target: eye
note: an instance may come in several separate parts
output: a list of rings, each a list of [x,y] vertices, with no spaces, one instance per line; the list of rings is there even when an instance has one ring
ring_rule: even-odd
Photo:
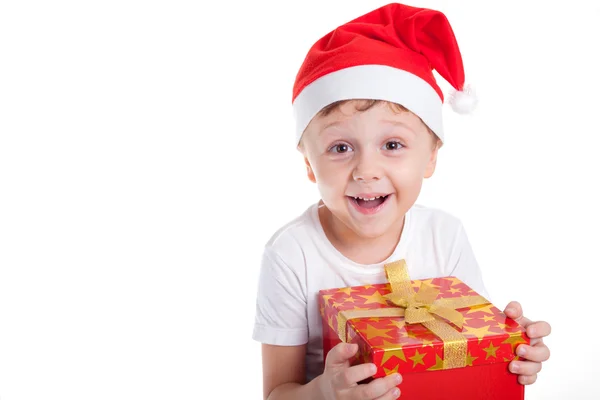
[[[351,147],[349,145],[342,143],[338,143],[340,144],[336,144],[327,151],[340,154],[352,151]]]
[[[386,150],[398,150],[404,147],[400,142],[396,141],[388,141],[384,146]]]

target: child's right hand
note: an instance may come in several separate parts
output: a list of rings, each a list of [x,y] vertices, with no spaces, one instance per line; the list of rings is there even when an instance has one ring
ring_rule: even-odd
[[[396,386],[400,383],[402,379],[400,375],[395,373],[385,377],[375,379],[367,384],[357,384],[361,381],[374,375],[376,371],[376,367],[373,363],[368,363],[350,366],[350,360],[356,353],[358,349],[358,345],[345,343],[340,343],[332,348],[327,355],[324,372],[319,378],[319,387],[323,398],[327,400],[391,400],[400,397],[400,391]]]

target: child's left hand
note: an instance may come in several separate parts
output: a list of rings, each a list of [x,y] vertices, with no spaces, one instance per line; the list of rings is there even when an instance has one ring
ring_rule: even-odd
[[[548,323],[543,321],[533,322],[524,317],[521,305],[517,301],[512,301],[507,306],[504,312],[507,316],[513,319],[525,328],[527,336],[531,339],[529,345],[522,344],[517,347],[517,354],[522,361],[512,360],[508,368],[511,372],[519,375],[518,380],[520,384],[527,385],[531,384],[536,381],[538,372],[540,372],[543,362],[548,360],[550,355],[549,349],[543,342],[542,338],[548,336],[552,330]]]

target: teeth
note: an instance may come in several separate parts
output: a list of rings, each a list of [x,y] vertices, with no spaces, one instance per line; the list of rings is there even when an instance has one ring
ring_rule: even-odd
[[[376,197],[370,198],[354,197],[354,198],[358,200],[359,199],[363,200],[364,201],[371,201],[385,196],[378,196]]]

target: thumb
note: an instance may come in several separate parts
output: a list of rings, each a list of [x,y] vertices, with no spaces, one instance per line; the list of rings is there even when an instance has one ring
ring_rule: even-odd
[[[355,355],[358,349],[358,344],[346,343],[342,342],[333,347],[328,353],[326,358],[325,367],[334,367],[344,365],[351,358]]]
[[[510,318],[514,320],[522,326],[527,327],[532,322],[528,318],[524,317],[522,307],[520,303],[515,301],[511,301],[505,308],[504,313]]]

